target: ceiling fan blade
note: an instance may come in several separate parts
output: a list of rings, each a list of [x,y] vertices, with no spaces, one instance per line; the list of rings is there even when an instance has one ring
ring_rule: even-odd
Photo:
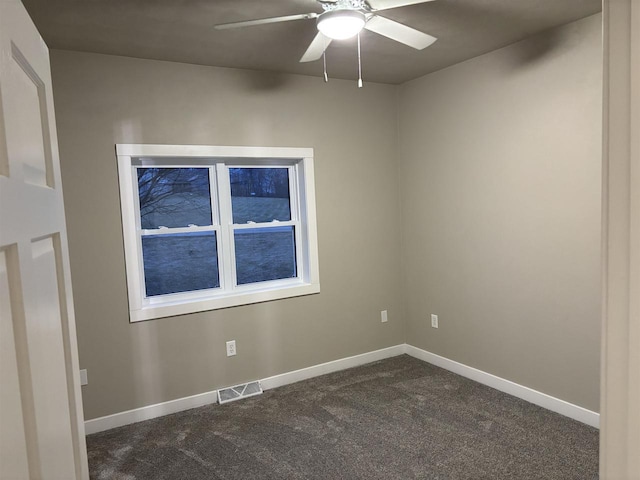
[[[312,41],[305,53],[300,60],[301,63],[314,61],[319,59],[331,42],[333,40],[320,32],[319,31]]]
[[[376,15],[369,19],[364,28],[368,30],[389,38],[419,50],[426,48],[437,40],[437,38],[392,20]]]
[[[307,14],[301,14],[268,18],[253,20],[220,24],[214,26],[215,29],[220,30],[260,25],[290,21],[317,18],[318,14],[316,13],[309,13]]]
[[[396,8],[400,7],[429,2],[435,0],[367,0],[367,2],[370,7],[372,11],[377,11]]]

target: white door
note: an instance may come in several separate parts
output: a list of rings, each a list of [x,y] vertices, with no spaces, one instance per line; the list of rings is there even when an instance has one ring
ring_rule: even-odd
[[[79,378],[78,359],[56,133],[48,50],[19,0],[0,0],[0,427],[0,479],[88,479],[88,473]]]

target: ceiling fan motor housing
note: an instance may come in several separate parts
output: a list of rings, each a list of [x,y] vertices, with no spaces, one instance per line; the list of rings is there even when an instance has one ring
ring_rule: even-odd
[[[340,9],[363,10],[370,10],[367,0],[317,0],[325,11],[328,11]]]

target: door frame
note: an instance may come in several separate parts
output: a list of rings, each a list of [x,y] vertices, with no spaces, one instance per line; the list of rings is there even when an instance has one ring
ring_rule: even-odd
[[[601,373],[600,477],[604,479],[640,479],[640,330],[640,90],[640,0],[603,0],[603,38],[604,68],[603,91],[603,202],[602,286],[603,292]]]

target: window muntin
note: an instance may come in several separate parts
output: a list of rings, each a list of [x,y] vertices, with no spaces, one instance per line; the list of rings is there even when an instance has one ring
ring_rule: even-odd
[[[117,145],[131,321],[136,321],[258,302],[319,292],[312,153],[312,149],[282,149],[247,147],[213,147],[138,145]]]

